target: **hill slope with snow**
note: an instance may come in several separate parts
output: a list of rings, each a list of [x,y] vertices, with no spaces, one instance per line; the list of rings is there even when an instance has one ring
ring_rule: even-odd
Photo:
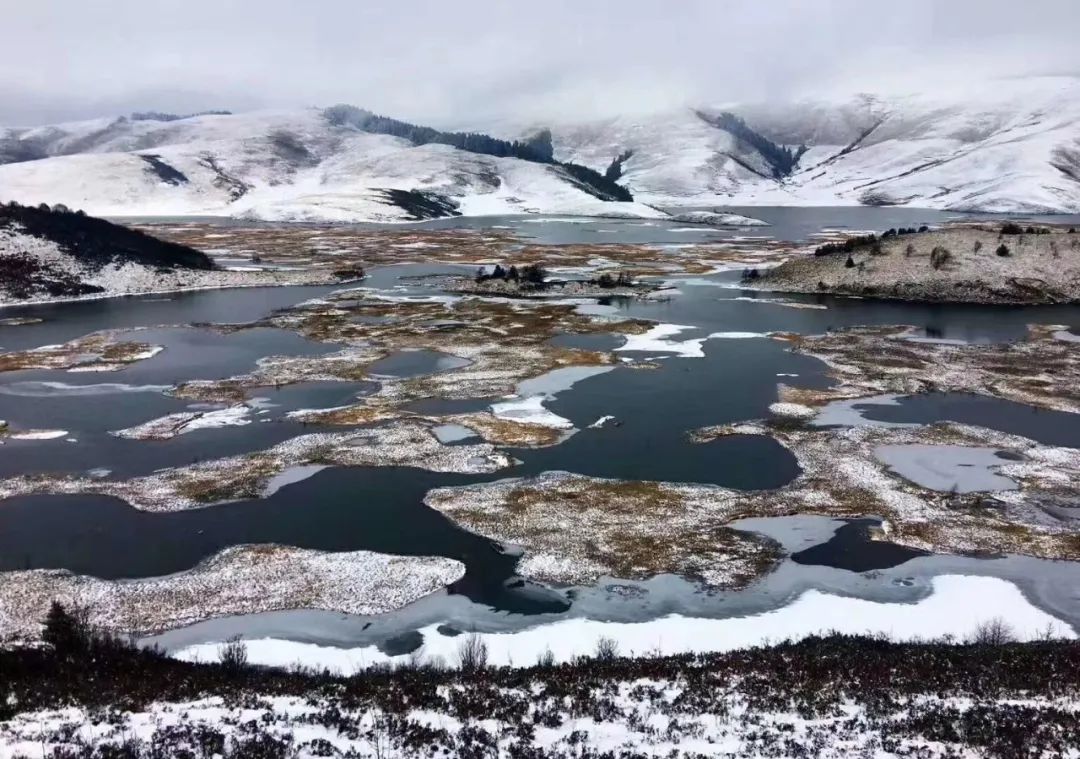
[[[61,209],[54,210],[10,204],[0,207],[0,304],[22,300],[109,294],[151,289],[164,283],[173,285],[188,276],[211,272],[216,267],[211,259],[201,252],[180,244],[164,241],[132,229]]]
[[[470,124],[471,129],[498,137],[527,140],[543,128],[551,129],[555,160],[583,165],[608,176],[633,193],[635,202],[606,202],[559,165],[472,152],[445,144],[416,144],[407,139],[334,122],[321,109],[200,116],[171,120],[118,118],[24,129],[0,129],[0,201],[63,203],[99,215],[221,215],[272,220],[399,221],[438,215],[527,213],[662,216],[651,206],[766,205],[900,205],[999,212],[1080,212],[1080,78],[1057,77],[1000,81],[974,94],[883,98],[863,95],[842,99],[762,105],[749,104],[680,109],[644,117],[622,117],[590,122]]]
[[[60,203],[103,216],[225,215],[272,220],[351,221],[402,221],[434,215],[525,213],[661,216],[656,210],[631,202],[606,202],[592,195],[561,166],[469,152],[440,144],[415,145],[404,139],[331,124],[319,109],[301,111],[199,116],[173,121],[115,119],[0,132],[0,178],[0,199],[29,203]]]
[[[1080,78],[1051,77],[996,82],[977,92],[951,96],[876,97],[863,94],[844,99],[772,104],[734,104],[587,123],[550,124],[557,158],[578,161],[602,172],[621,151],[633,151],[621,166],[621,180],[641,202],[662,205],[902,205],[957,210],[1003,212],[1080,212]],[[766,156],[746,140],[712,123],[722,113],[732,112],[764,139],[800,154],[792,171],[777,179]],[[500,126],[505,134],[529,134],[538,124]]]

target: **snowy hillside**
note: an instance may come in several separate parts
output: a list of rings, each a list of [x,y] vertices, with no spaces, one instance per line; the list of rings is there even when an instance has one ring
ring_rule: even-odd
[[[980,90],[949,96],[878,97],[858,95],[843,99],[774,104],[731,104],[676,111],[643,118],[618,118],[586,124],[551,123],[557,158],[578,161],[603,172],[624,149],[633,153],[622,165],[622,181],[641,202],[664,205],[832,205],[889,204],[948,209],[1002,212],[1080,212],[1080,78],[1052,77],[995,82]],[[726,111],[740,116],[756,133],[784,148],[807,147],[790,175],[773,179],[768,161],[752,145],[706,120]],[[527,135],[540,125],[500,125],[491,132]]]
[[[842,99],[773,104],[727,104],[584,123],[571,118],[541,123],[469,123],[467,129],[509,139],[529,139],[546,127],[552,131],[555,160],[580,164],[608,177],[632,192],[635,202],[606,202],[558,164],[488,154],[365,131],[362,125],[333,123],[322,109],[189,117],[173,121],[108,119],[27,129],[0,129],[0,201],[64,203],[98,215],[225,215],[273,220],[398,221],[433,215],[527,213],[660,216],[652,206],[902,204],[934,208],[1004,212],[1080,212],[1080,78],[1050,77],[996,82],[980,90],[949,96],[876,97],[863,94]]]
[[[165,288],[174,289],[215,274],[213,262],[203,253],[179,244],[164,241],[131,229],[73,212],[9,204],[0,207],[0,305],[18,301],[96,295],[111,295]]]
[[[404,139],[331,125],[320,110],[201,116],[174,121],[99,120],[25,130],[11,129],[0,132],[0,161],[47,155],[36,160],[19,160],[0,166],[0,200],[60,203],[98,215],[225,215],[272,220],[399,221],[416,217],[415,206],[394,201],[391,191],[420,192],[446,206],[446,212],[474,214],[519,213],[661,216],[660,212],[637,203],[604,202],[583,189],[558,166],[467,152],[443,144],[414,145]]]

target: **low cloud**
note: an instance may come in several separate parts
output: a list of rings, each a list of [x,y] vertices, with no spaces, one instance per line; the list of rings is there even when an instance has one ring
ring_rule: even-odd
[[[529,4],[474,0],[397,2],[330,0],[302,4],[287,0],[98,0],[92,4],[63,0],[7,8],[0,57],[0,123],[29,124],[155,109],[186,111],[214,108],[294,107],[349,102],[401,117],[449,125],[496,119],[580,118],[656,110],[689,103],[778,100],[855,91],[924,91],[953,86],[970,88],[990,77],[1080,72],[1080,48],[1073,39],[1080,24],[1080,7],[1072,0],[1029,0],[1020,8],[1005,0],[919,0],[890,4],[835,0],[809,3],[796,0],[682,0],[676,3],[647,0],[559,0]]]

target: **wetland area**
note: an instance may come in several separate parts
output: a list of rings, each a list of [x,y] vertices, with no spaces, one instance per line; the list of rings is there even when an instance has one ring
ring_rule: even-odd
[[[627,650],[722,650],[741,643],[832,629],[905,635],[965,634],[990,611],[1029,636],[1048,624],[1072,638],[1080,628],[1080,306],[920,302],[767,291],[743,277],[832,239],[890,227],[955,224],[947,213],[909,209],[734,209],[771,225],[728,230],[644,220],[504,217],[454,219],[410,225],[258,225],[216,220],[140,220],[154,234],[202,249],[227,265],[256,260],[275,271],[303,271],[303,283],[9,307],[0,334],[0,637],[9,643],[32,638],[51,598],[86,606],[96,622],[190,658],[212,656],[217,642],[242,634],[255,661],[287,664],[295,658],[349,669],[423,649],[448,652],[461,631],[488,635],[497,660],[530,661],[543,643],[567,659],[612,634]],[[542,298],[452,286],[498,264],[543,267]],[[637,285],[609,296],[567,284],[603,276],[624,274]],[[324,284],[312,272],[362,268],[362,281]]]

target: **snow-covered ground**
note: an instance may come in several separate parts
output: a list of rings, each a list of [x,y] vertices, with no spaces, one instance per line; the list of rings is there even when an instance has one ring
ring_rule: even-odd
[[[0,141],[47,157],[0,166],[0,201],[64,203],[97,215],[224,215],[277,220],[400,221],[409,218],[405,210],[385,202],[384,189],[431,191],[451,199],[465,215],[528,213],[663,217],[653,206],[903,204],[922,207],[1003,212],[1080,212],[1080,79],[1062,76],[1002,81],[962,94],[886,98],[861,95],[827,101],[796,101],[779,104],[723,104],[587,122],[565,117],[541,123],[489,122],[439,126],[474,129],[505,138],[521,138],[544,126],[552,130],[556,157],[604,172],[616,157],[629,150],[619,182],[635,193],[635,203],[604,203],[586,193],[551,166],[466,152],[444,145],[415,146],[401,139],[329,125],[319,109],[198,117],[168,122],[104,119],[29,129],[0,129]],[[791,174],[777,181],[763,153],[698,115],[732,111],[762,136],[792,150],[807,146]],[[167,167],[163,178],[154,161]]]
[[[546,661],[525,671],[488,668],[483,662],[462,672],[449,672],[429,662],[403,663],[404,670],[345,679],[309,669],[275,674],[237,667],[225,671],[127,655],[114,683],[97,662],[80,670],[61,669],[67,681],[44,690],[23,671],[7,703],[11,716],[0,723],[0,757],[73,756],[356,757],[388,759],[422,756],[473,757],[797,757],[898,759],[902,757],[1076,757],[1080,744],[1080,700],[1075,679],[1063,675],[1075,666],[1075,644],[1055,640],[1028,646],[895,645],[882,640],[831,638],[725,655],[639,660],[618,659],[611,643],[566,666]],[[60,667],[41,656],[34,664],[50,672]]]

